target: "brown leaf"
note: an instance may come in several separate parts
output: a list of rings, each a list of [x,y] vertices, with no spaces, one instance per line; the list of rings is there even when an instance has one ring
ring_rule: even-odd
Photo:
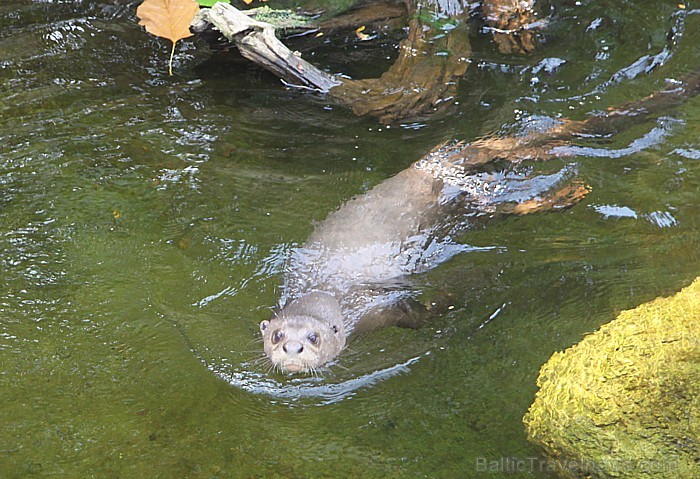
[[[138,24],[145,26],[146,30],[151,34],[172,40],[172,46],[169,64],[169,74],[172,75],[172,65],[176,42],[182,38],[186,38],[193,35],[189,29],[191,23],[194,17],[199,10],[199,4],[193,0],[145,0],[138,8],[136,13],[141,20]]]
[[[138,8],[136,13],[140,20],[139,25],[143,25],[149,33],[171,40],[174,43],[181,39],[192,36],[189,27],[195,15],[199,10],[199,4],[193,0],[145,0]]]
[[[366,27],[363,25],[355,30],[355,33],[358,38],[363,41],[370,39],[370,35],[363,33]]]

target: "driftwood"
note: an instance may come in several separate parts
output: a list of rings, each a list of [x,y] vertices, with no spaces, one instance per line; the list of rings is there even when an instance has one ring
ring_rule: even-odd
[[[327,94],[336,101],[352,108],[355,114],[375,116],[384,124],[419,118],[442,110],[452,103],[460,77],[466,72],[471,51],[466,22],[469,12],[469,3],[461,0],[429,0],[425,6],[426,15],[421,14],[422,7],[407,1],[410,16],[408,37],[401,43],[398,60],[379,78],[349,79],[330,75],[315,67],[287,49],[275,36],[273,25],[252,19],[230,5],[219,3],[212,8],[203,10],[192,25],[193,31],[200,32],[212,25],[237,46],[242,55],[270,71],[290,85],[313,89]],[[488,22],[494,23],[495,38],[516,36],[502,30],[500,26],[508,25],[521,38],[525,38],[523,25],[534,18],[531,8],[524,9],[521,2],[510,0],[487,0],[483,6]],[[431,25],[430,11],[446,11],[451,14],[449,22],[441,26]],[[527,46],[518,51],[531,51],[532,39],[519,42]],[[509,44],[516,45],[519,41],[513,39]],[[337,26],[330,22],[326,22],[330,27]],[[532,1],[524,3],[531,7]]]
[[[551,125],[525,135],[490,137],[481,138],[470,143],[458,142],[436,148],[429,154],[439,154],[447,163],[460,164],[468,171],[497,160],[505,160],[515,164],[526,160],[539,161],[572,156],[576,154],[575,150],[564,148],[578,138],[610,137],[633,124],[658,115],[682,103],[688,99],[700,93],[700,68],[686,76],[671,89],[657,91],[640,100],[631,101],[610,109],[606,112],[580,121],[565,119],[557,120]]]
[[[270,71],[290,85],[313,89],[327,94],[338,102],[352,108],[356,114],[377,116],[383,124],[411,118],[415,118],[448,105],[455,92],[458,79],[466,71],[469,54],[469,44],[466,25],[459,25],[458,30],[434,41],[427,41],[423,24],[418,18],[410,21],[408,38],[401,43],[399,59],[379,78],[354,80],[333,76],[315,67],[290,50],[275,37],[275,29],[272,25],[254,20],[230,5],[217,3],[213,8],[204,10],[199,14],[192,27],[194,31],[201,32],[211,24],[237,46],[243,56]],[[451,52],[464,52],[462,56]]]
[[[329,93],[351,107],[356,115],[368,115],[378,117],[381,122],[387,124],[401,120],[416,119],[442,110],[451,104],[456,93],[459,79],[466,72],[471,51],[467,26],[463,23],[440,38],[427,39],[425,25],[419,18],[413,18],[409,23],[408,37],[399,45],[399,57],[381,77],[358,80],[347,80]]]
[[[395,120],[406,114],[419,114],[438,109],[447,104],[459,78],[466,69],[469,46],[465,25],[458,25],[450,34],[429,42],[422,33],[424,25],[417,19],[411,20],[408,38],[402,43],[400,56],[388,71],[378,79],[351,80],[331,75],[300,58],[275,37],[273,26],[250,18],[230,5],[218,3],[213,8],[203,10],[193,24],[193,30],[202,31],[211,24],[238,47],[243,56],[262,66],[290,84],[326,93],[332,98],[351,107],[357,114],[372,114],[387,122]],[[689,75],[674,89],[655,93],[641,100],[625,104],[583,121],[559,120],[537,131],[522,135],[483,138],[470,143],[460,142],[437,147],[425,157],[438,156],[448,163],[461,165],[468,171],[498,159],[502,159],[515,163],[525,160],[542,160],[571,155],[571,151],[560,147],[568,144],[576,137],[615,133],[630,123],[666,110],[700,91],[700,70]],[[508,0],[491,0],[490,5],[501,4],[500,16],[515,15],[519,20],[510,26],[532,19],[527,14],[530,9],[518,10],[514,7],[533,3]],[[436,55],[444,50],[448,55]],[[454,52],[464,52],[464,57]]]
[[[418,16],[410,21],[408,38],[401,43],[399,57],[389,70],[379,78],[353,80],[330,75],[312,65],[293,53],[276,38],[273,25],[254,20],[230,5],[218,3],[210,9],[202,10],[191,27],[196,32],[202,32],[211,25],[237,46],[243,56],[260,65],[291,85],[313,89],[327,94],[335,100],[352,108],[356,114],[376,116],[384,123],[417,118],[450,104],[459,80],[466,70],[470,52],[467,28],[463,23],[452,31],[438,38],[429,39],[428,35],[437,36]]]
[[[326,93],[332,88],[341,84],[340,80],[324,72],[302,59],[299,55],[292,52],[275,36],[275,27],[268,23],[256,21],[229,4],[218,3],[209,9],[202,9],[193,22],[192,29],[196,32],[202,32],[211,24],[227,38],[235,43],[242,55],[246,58],[261,66],[292,85],[309,88]]]

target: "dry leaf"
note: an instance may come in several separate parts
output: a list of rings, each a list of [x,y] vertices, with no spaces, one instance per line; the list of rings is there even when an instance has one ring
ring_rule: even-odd
[[[174,42],[193,35],[189,29],[191,23],[195,15],[199,10],[199,6],[197,2],[193,0],[146,0],[137,8],[137,15],[140,19],[139,25],[143,25],[149,33],[158,36],[169,39]]]
[[[358,38],[363,41],[367,40],[371,38],[370,36],[362,32],[367,28],[363,25],[355,30],[355,33]]]
[[[170,59],[170,73],[172,76],[172,60],[174,53],[175,45],[178,40],[192,36],[189,27],[195,15],[200,9],[199,4],[193,0],[145,0],[138,8],[136,13],[140,20],[139,25],[143,25],[149,33],[171,40],[173,44]]]

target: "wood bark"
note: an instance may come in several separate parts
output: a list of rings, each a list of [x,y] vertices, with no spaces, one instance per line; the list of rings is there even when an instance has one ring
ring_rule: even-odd
[[[324,72],[302,59],[300,55],[289,50],[275,35],[275,28],[270,24],[254,20],[229,4],[217,3],[212,8],[201,10],[192,25],[192,29],[197,32],[204,31],[210,23],[227,38],[236,45],[243,56],[266,69],[291,85],[309,88],[325,93],[329,92],[332,88],[341,84],[341,80]]]
[[[354,80],[331,75],[315,67],[290,50],[275,37],[273,25],[254,20],[230,5],[218,3],[213,8],[202,11],[193,24],[193,31],[202,32],[211,24],[237,46],[243,56],[267,69],[290,85],[313,89],[327,94],[338,102],[352,108],[357,115],[373,115],[386,124],[418,118],[444,108],[452,102],[459,79],[466,71],[470,51],[467,27],[463,23],[448,34],[438,35],[432,31],[436,38],[429,39],[427,33],[429,29],[418,17],[409,21],[409,36],[401,43],[399,59],[379,78]]]

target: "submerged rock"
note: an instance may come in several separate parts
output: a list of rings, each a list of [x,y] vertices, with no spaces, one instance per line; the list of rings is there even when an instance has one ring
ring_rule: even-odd
[[[542,446],[565,477],[664,478],[700,478],[700,277],[693,283],[672,297],[658,299],[622,313],[617,318],[563,353],[555,353],[542,368],[537,382],[540,389],[533,404],[523,419],[530,440]]]

